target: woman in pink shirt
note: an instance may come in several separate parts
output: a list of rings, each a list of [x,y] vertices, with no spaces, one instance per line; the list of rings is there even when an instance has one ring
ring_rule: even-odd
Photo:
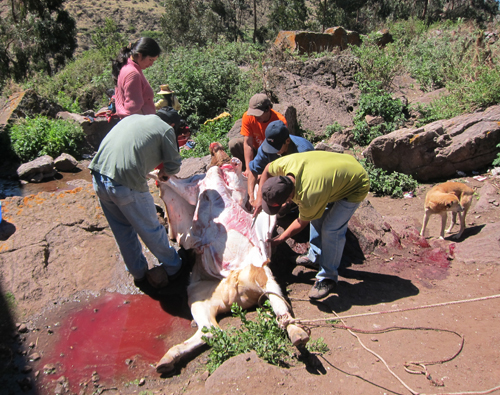
[[[143,74],[142,70],[148,68],[157,60],[161,50],[158,44],[153,38],[143,37],[134,43],[122,48],[116,59],[112,62],[112,75],[116,86],[115,91],[115,96],[116,114],[121,118],[134,114],[156,114],[154,102],[154,92]]]

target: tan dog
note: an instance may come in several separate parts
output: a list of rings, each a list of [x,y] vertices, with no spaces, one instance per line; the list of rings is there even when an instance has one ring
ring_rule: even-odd
[[[440,238],[443,240],[447,217],[447,211],[452,211],[452,220],[450,226],[445,232],[449,234],[456,223],[456,219],[457,213],[459,213],[460,223],[460,232],[454,236],[455,240],[461,237],[465,228],[465,218],[471,204],[472,197],[474,190],[463,183],[457,182],[446,182],[434,186],[426,195],[424,208],[425,212],[423,220],[423,225],[420,234],[423,237],[430,215],[435,214],[439,214],[442,219]]]

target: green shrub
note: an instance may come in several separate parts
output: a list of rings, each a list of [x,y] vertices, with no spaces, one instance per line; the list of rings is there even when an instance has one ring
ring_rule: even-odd
[[[374,164],[363,158],[360,162],[368,173],[370,181],[370,190],[374,193],[381,196],[388,195],[388,196],[402,198],[405,192],[415,191],[418,187],[418,183],[412,176],[397,172],[388,173],[387,171],[375,167]]]
[[[402,66],[400,56],[397,52],[397,47],[391,44],[384,47],[379,47],[376,42],[380,35],[379,33],[374,33],[364,38],[361,46],[350,46],[351,51],[358,59],[360,67],[360,71],[356,75],[357,82],[369,82],[376,81],[380,83],[384,88],[388,88],[391,84],[396,75],[402,73]]]
[[[33,160],[40,156],[49,155],[55,158],[64,152],[77,157],[80,156],[82,144],[85,138],[85,134],[79,125],[75,122],[62,120],[55,120],[42,116],[38,116],[34,118],[22,120],[18,123],[11,126],[9,130],[10,142],[12,149],[22,162],[27,162]]]
[[[192,157],[202,157],[210,154],[209,147],[212,142],[219,142],[227,151],[228,145],[228,140],[227,134],[233,125],[233,118],[230,116],[226,116],[212,121],[208,121],[204,124],[200,125],[200,130],[192,138],[196,144],[194,148],[190,150],[181,149],[181,155],[183,158]]]
[[[74,99],[74,100],[69,97],[65,92],[59,91],[57,95],[57,103],[66,111],[68,111],[74,113],[80,113],[81,111],[78,98]]]
[[[500,153],[498,153],[496,158],[494,160],[492,164],[494,166],[499,166],[500,164]],[[496,147],[500,149],[500,145],[499,143]]]
[[[369,145],[371,141],[377,137],[384,135],[385,125],[383,124],[378,125],[370,127],[366,122],[367,121],[362,120],[355,123],[355,125],[352,131],[353,137],[354,142],[361,146],[365,146]]]
[[[255,93],[262,89],[251,77],[251,73],[242,71],[241,66],[258,63],[261,56],[257,46],[247,43],[213,43],[202,48],[198,47],[179,47],[175,49],[166,56],[161,58],[151,67],[145,70],[144,74],[155,91],[162,84],[168,83],[170,88],[174,90],[182,106],[181,114],[195,131],[200,123],[228,110],[232,113],[233,108],[229,108],[229,103],[241,109],[248,105],[249,98]]]
[[[404,106],[400,99],[393,99],[389,93],[382,89],[381,84],[376,82],[367,82],[359,84],[362,92],[359,101],[359,106],[354,119],[355,126],[353,130],[354,141],[358,144],[362,146],[368,145],[374,138],[392,132],[404,124],[405,118],[403,111]],[[384,123],[370,127],[365,120],[365,115],[380,116],[384,118]]]
[[[330,125],[329,124],[326,128],[325,134],[325,138],[329,138],[334,134],[343,130],[343,128],[338,122],[334,122],[334,124]]]
[[[257,317],[256,321],[247,320],[246,316],[247,312],[237,305],[233,304],[231,310],[233,317],[240,318],[242,323],[241,328],[237,329],[232,327],[224,331],[215,327],[208,328],[203,328],[203,333],[209,333],[213,336],[203,336],[202,339],[212,348],[208,357],[208,362],[207,367],[210,372],[214,371],[225,361],[234,356],[254,350],[259,357],[274,365],[287,366],[292,354],[292,348],[285,332],[280,328],[272,311],[269,301],[266,301],[263,308],[257,308]]]

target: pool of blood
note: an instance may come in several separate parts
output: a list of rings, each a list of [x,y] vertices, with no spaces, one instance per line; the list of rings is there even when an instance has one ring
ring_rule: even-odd
[[[45,352],[39,364],[41,376],[39,383],[45,389],[56,385],[56,380],[64,375],[68,380],[71,390],[77,392],[80,385],[93,386],[92,377],[99,376],[99,384],[107,386],[119,382],[129,382],[145,376],[156,375],[154,367],[168,349],[172,346],[187,339],[188,333],[193,332],[189,319],[172,316],[163,310],[159,302],[144,295],[123,295],[115,293],[105,295],[83,308],[68,315],[53,332],[53,345],[48,352]],[[47,372],[46,366],[52,367],[52,372]]]

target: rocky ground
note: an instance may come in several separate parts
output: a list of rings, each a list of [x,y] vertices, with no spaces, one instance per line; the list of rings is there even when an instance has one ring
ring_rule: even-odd
[[[218,394],[243,393],[294,394],[315,392],[328,394],[443,393],[485,392],[499,386],[500,271],[497,266],[500,253],[499,181],[486,173],[456,179],[477,188],[464,235],[459,239],[437,240],[440,219],[431,217],[426,240],[419,237],[425,194],[432,184],[422,185],[413,198],[394,199],[369,195],[367,210],[375,209],[370,216],[361,215],[356,227],[369,228],[385,227],[398,237],[399,246],[378,246],[362,260],[356,257],[341,273],[338,292],[317,303],[311,303],[307,297],[315,272],[311,269],[293,265],[289,260],[306,239],[303,234],[296,237],[296,244],[284,245],[274,254],[271,267],[292,305],[296,318],[319,321],[308,323],[313,341],[322,337],[329,348],[328,352],[293,362],[289,368],[280,368],[261,361],[252,353],[232,358],[210,375],[206,372],[207,348],[183,361],[173,376],[159,377],[153,366],[168,348],[194,334],[188,307],[182,296],[156,300],[140,293],[125,270],[108,227],[89,184],[89,176],[83,162],[81,172],[63,175],[61,180],[26,187],[24,193],[37,193],[3,200],[3,221],[0,227],[0,285],[1,289],[0,394],[102,393],[117,394]],[[423,362],[417,370],[429,375],[408,373],[403,365],[410,361]],[[338,315],[346,318],[338,323],[352,329],[334,328],[330,320]],[[233,317],[221,317],[221,326],[238,325]]]

